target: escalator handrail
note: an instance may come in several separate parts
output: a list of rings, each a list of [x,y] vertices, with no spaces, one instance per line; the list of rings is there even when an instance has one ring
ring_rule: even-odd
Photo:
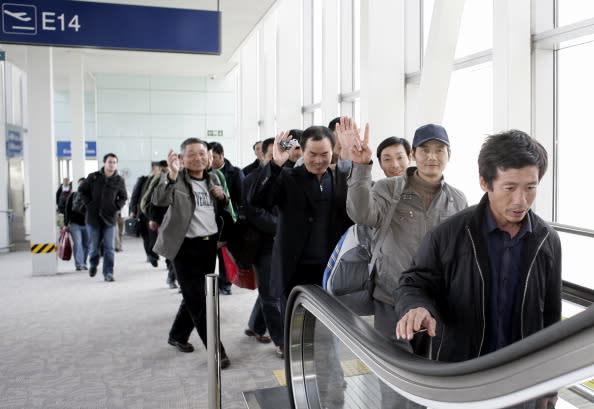
[[[579,305],[584,307],[588,307],[594,304],[594,290],[565,280],[563,280],[562,291],[563,299],[569,301],[573,302]]]
[[[471,360],[460,362],[441,362],[433,361],[411,354],[403,349],[396,346],[381,336],[360,317],[353,313],[350,309],[317,286],[298,286],[292,291],[287,304],[287,311],[291,311],[297,304],[306,300],[311,304],[316,305],[318,311],[322,311],[326,318],[345,328],[356,342],[367,348],[376,356],[391,366],[397,367],[416,374],[431,376],[456,376],[470,374],[482,371],[506,364],[545,348],[556,344],[571,336],[586,330],[594,328],[594,307],[590,307],[578,315],[550,326],[520,341],[492,353]]]

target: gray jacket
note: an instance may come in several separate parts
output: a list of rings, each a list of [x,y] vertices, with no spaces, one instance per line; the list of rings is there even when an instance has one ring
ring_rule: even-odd
[[[371,173],[372,165],[362,165],[354,163],[351,174],[347,180],[348,187],[347,200],[347,213],[354,222],[374,228],[372,243],[372,253],[382,238],[378,235],[387,229],[380,228],[386,221],[393,200],[398,201],[390,223],[390,227],[377,256],[375,281],[374,298],[387,304],[394,305],[392,294],[397,286],[401,273],[408,268],[424,235],[431,229],[450,216],[467,207],[467,200],[462,192],[442,181],[441,189],[426,210],[420,196],[414,192],[406,190],[408,178],[416,171],[416,167],[409,168],[404,176],[381,179],[372,186]]]
[[[179,172],[176,182],[171,182],[168,178],[168,174],[164,173],[161,178],[153,193],[152,200],[153,205],[157,206],[168,207],[164,217],[163,222],[160,227],[158,236],[153,251],[167,259],[173,260],[178,252],[184,240],[194,212],[196,204],[196,199],[191,184],[191,179],[185,168]],[[214,173],[206,173],[206,180],[209,188],[213,186],[221,185],[219,178]],[[227,195],[223,201],[215,201],[217,204],[216,210],[219,215],[228,201]],[[221,232],[221,220],[217,216],[217,223]]]

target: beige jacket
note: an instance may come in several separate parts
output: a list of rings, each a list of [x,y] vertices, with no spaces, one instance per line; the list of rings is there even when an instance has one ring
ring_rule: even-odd
[[[192,189],[190,177],[185,169],[179,172],[177,180],[174,182],[169,181],[167,174],[163,174],[152,196],[152,202],[154,206],[168,207],[161,226],[159,232],[156,243],[153,249],[156,253],[168,259],[172,260],[177,254],[185,238],[186,233],[190,225],[196,204],[195,196]],[[220,181],[216,174],[206,173],[206,180],[209,188],[216,185],[221,185]],[[217,202],[216,212],[218,216],[223,211],[229,199],[225,195],[225,199]],[[222,227],[221,218],[217,216],[217,223],[221,232]]]
[[[421,196],[413,192],[404,192],[409,178],[417,169],[413,167],[409,168],[404,176],[381,179],[372,186],[371,165],[362,165],[353,163],[353,169],[348,179],[347,212],[349,216],[355,223],[369,226],[375,229],[372,241],[372,253],[382,238],[377,236],[383,231],[380,227],[386,223],[391,223],[377,257],[375,281],[374,298],[387,304],[394,305],[393,295],[402,271],[408,269],[423,237],[427,232],[450,216],[467,207],[467,200],[462,192],[442,181],[442,187],[426,211]],[[393,200],[398,201],[391,220],[386,220]]]

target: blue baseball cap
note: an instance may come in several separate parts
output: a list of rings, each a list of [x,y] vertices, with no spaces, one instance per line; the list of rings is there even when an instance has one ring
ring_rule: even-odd
[[[432,124],[427,124],[418,128],[415,132],[412,145],[414,149],[415,148],[430,140],[436,140],[443,143],[448,146],[450,146],[449,139],[448,135],[444,127],[440,125]]]

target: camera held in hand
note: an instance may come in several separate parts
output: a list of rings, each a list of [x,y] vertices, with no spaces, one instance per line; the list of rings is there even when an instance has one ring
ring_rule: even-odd
[[[294,146],[298,146],[299,144],[298,140],[296,139],[292,139],[290,140],[286,140],[280,141],[280,145],[284,150],[288,150],[292,148]]]

